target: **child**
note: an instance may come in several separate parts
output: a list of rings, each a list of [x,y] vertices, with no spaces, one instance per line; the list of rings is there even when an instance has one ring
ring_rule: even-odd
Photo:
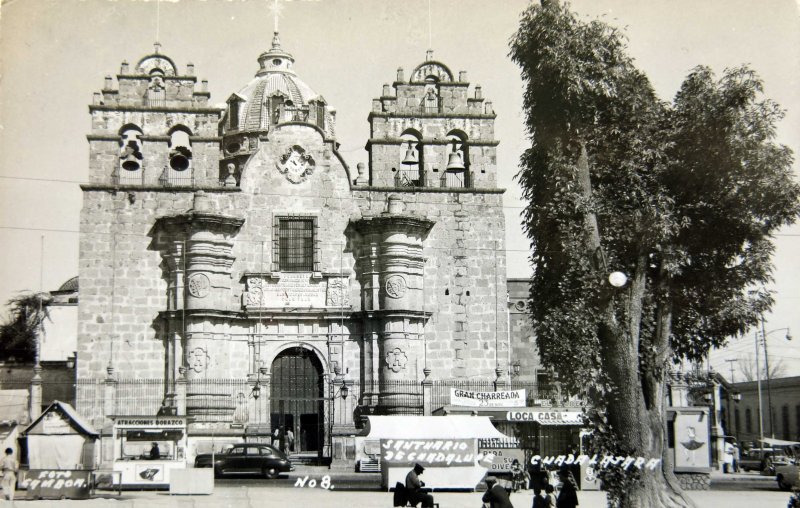
[[[548,483],[545,487],[545,493],[546,491],[545,499],[546,501],[544,505],[545,508],[556,508],[556,498],[554,494],[554,486]]]

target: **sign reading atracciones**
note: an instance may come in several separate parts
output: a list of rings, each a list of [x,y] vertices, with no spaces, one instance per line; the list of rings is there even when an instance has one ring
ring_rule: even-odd
[[[451,405],[462,406],[497,407],[524,407],[526,400],[526,389],[508,391],[486,392],[469,391],[455,388],[451,388],[451,394],[450,399]]]
[[[389,466],[411,466],[418,463],[426,467],[435,466],[465,467],[475,465],[476,459],[477,439],[390,439],[381,441],[381,453],[382,461]]]

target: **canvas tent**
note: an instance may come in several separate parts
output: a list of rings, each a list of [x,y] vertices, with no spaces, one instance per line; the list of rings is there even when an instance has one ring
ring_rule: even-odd
[[[94,469],[96,464],[95,455],[95,447],[99,434],[69,403],[54,401],[47,409],[26,428],[21,433],[27,444],[28,465],[30,469],[46,469],[69,470]]]

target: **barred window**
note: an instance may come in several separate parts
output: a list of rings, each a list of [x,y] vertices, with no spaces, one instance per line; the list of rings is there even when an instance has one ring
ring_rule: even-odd
[[[313,219],[307,218],[280,218],[279,223],[279,270],[291,272],[312,272],[314,267],[314,229]]]

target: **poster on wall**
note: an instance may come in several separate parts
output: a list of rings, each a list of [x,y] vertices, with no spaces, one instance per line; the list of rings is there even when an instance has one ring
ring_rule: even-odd
[[[526,402],[526,390],[524,389],[507,391],[483,392],[464,390],[455,388],[451,388],[450,401],[451,405],[459,406],[498,407],[524,407]]]
[[[703,412],[694,412],[692,413],[677,413],[674,421],[675,443],[675,471],[693,471],[710,467],[709,427],[708,422],[708,416]]]
[[[144,481],[148,481],[156,483],[163,482],[164,476],[163,465],[160,464],[156,465],[136,465],[136,474],[137,480],[139,479]]]
[[[525,464],[525,454],[524,450],[513,448],[481,448],[479,451],[479,462],[489,470],[489,473],[510,473],[512,464],[516,460],[521,464]]]

